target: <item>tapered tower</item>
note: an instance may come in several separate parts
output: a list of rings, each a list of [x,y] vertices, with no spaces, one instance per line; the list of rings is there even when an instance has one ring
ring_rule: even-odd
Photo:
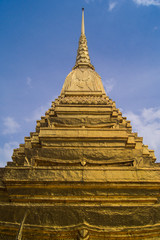
[[[154,151],[143,144],[143,139],[132,131],[131,123],[125,118],[112,100],[106,94],[100,77],[91,63],[88,51],[87,40],[85,35],[84,16],[84,8],[82,14],[82,23],[81,32],[75,65],[65,80],[60,96],[52,103],[51,107],[41,119],[37,121],[36,130],[26,137],[24,144],[20,144],[19,148],[14,150],[11,163],[10,161],[5,168],[0,169],[0,239],[7,240],[24,240],[53,239],[57,240],[68,239],[72,240],[113,239],[159,239],[160,233],[160,170],[159,165],[155,163]]]

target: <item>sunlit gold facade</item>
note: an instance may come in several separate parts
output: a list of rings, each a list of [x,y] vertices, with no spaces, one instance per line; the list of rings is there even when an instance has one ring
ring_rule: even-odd
[[[95,71],[90,61],[84,27],[84,13],[82,13],[82,28],[75,66],[66,78],[60,96],[53,102],[50,108],[37,124],[35,132],[30,133],[30,137],[25,137],[25,144],[20,144],[19,148],[15,149],[12,157],[13,161],[8,163],[5,168],[0,169],[0,239],[7,240],[29,240],[48,239],[59,240],[66,239],[73,240],[128,239],[160,239],[160,167],[155,161],[154,151],[143,144],[143,139],[133,132],[130,122],[122,114],[115,104],[106,94],[100,77]]]

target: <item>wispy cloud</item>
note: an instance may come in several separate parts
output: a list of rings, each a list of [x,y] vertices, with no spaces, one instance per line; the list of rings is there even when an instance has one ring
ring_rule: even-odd
[[[104,0],[83,0],[88,4],[89,4],[94,2],[99,2],[100,3]]]
[[[32,79],[29,77],[27,77],[26,79],[26,83],[31,89],[32,87],[32,83],[31,85]]]
[[[17,132],[19,130],[20,126],[14,119],[15,118],[9,117],[7,117],[3,119],[3,121],[4,129],[2,133],[5,135],[8,134],[13,134]]]
[[[128,120],[131,120],[132,125],[133,129],[134,132],[138,132],[138,135],[142,137],[143,137],[144,143],[144,144],[149,145],[149,148],[155,150],[155,154],[157,158],[158,161],[160,161],[160,108],[150,108],[146,109],[146,108],[139,113],[141,114],[136,114],[132,112],[131,111],[123,114],[123,115],[127,117]]]
[[[48,102],[48,103],[44,105],[39,107],[32,112],[30,116],[25,119],[27,123],[28,122],[35,121],[40,119],[42,115],[43,116],[44,116],[46,111],[48,110],[51,105],[51,102]]]
[[[159,29],[159,27],[158,26],[154,26],[153,31],[158,31]]]
[[[110,12],[116,7],[117,3],[118,2],[109,2],[108,12],[109,10]]]
[[[41,119],[41,116],[44,116],[46,111],[51,107],[52,101],[53,101],[58,97],[56,94],[54,97],[45,104],[37,108],[33,111],[29,117],[25,118],[25,121],[28,122],[35,121]]]
[[[4,167],[5,166],[7,162],[12,160],[11,157],[13,153],[13,149],[18,147],[19,143],[18,145],[18,142],[7,142],[9,143],[5,143],[3,147],[0,147],[0,167]]]
[[[84,1],[88,4],[94,2],[94,0],[86,0]]]
[[[133,0],[133,2],[134,2],[138,5],[148,6],[152,5],[156,6],[160,6],[160,0]]]
[[[105,81],[103,81],[103,83],[105,90],[107,94],[110,93],[115,85],[115,80],[112,78],[109,79]]]

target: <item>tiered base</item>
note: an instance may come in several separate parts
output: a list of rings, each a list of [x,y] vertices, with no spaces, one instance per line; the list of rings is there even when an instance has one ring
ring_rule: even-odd
[[[6,167],[3,179],[8,195],[8,200],[0,204],[0,239],[6,240],[21,239],[25,240],[52,239],[68,239],[72,240],[81,239],[99,239],[160,239],[160,206],[159,202],[160,180],[159,168],[145,168],[137,169],[133,167],[113,168],[101,168],[78,167],[75,169],[63,167],[41,167],[33,168],[29,167],[15,168]]]

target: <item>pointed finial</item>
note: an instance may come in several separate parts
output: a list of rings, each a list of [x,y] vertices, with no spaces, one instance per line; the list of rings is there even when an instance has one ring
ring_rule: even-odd
[[[77,53],[76,63],[74,67],[72,68],[74,69],[78,67],[88,67],[94,70],[94,66],[91,64],[89,55],[88,51],[87,40],[85,34],[84,17],[84,8],[82,8],[82,20],[81,31],[81,35],[79,41],[79,45]]]
[[[82,8],[82,21],[81,30],[81,34],[84,35],[85,34],[85,30],[84,19],[84,8]]]

